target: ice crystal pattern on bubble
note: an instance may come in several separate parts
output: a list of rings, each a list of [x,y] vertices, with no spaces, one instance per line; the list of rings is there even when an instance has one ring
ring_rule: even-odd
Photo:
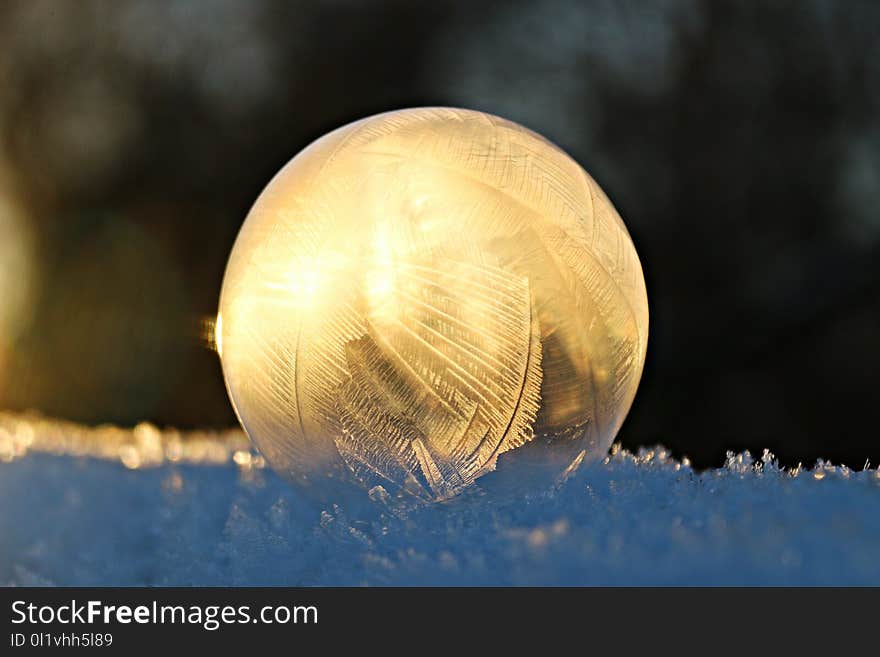
[[[647,334],[647,302],[639,259],[621,219],[594,181],[562,151],[521,126],[478,112],[447,109],[418,109],[383,114],[340,128],[312,144],[279,172],[254,205],[234,247],[222,289],[217,340],[231,399],[246,430],[272,466],[298,483],[353,478],[363,485],[402,489],[426,500],[451,497],[494,466],[499,455],[528,442],[536,431],[559,440],[581,440],[593,457],[605,453],[631,404],[643,364]]]

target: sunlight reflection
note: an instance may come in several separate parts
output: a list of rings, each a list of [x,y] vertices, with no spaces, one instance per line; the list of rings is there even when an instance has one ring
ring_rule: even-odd
[[[245,434],[239,430],[181,432],[173,429],[162,430],[152,424],[143,422],[130,429],[109,425],[92,427],[33,414],[20,414],[0,411],[0,462],[12,462],[32,453],[87,457],[119,462],[125,467],[132,470],[156,467],[167,464],[220,465],[234,464],[241,469],[261,469],[266,465],[262,457],[253,453]]]

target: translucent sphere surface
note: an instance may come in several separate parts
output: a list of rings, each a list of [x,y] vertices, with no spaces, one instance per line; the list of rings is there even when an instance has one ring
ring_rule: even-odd
[[[582,445],[581,459],[604,456],[632,403],[644,363],[649,312],[643,275],[635,248],[617,212],[592,178],[559,148],[519,125],[481,112],[427,107],[386,113],[349,124],[317,140],[291,160],[266,187],[249,213],[233,249],[223,283],[216,335],[228,391],[245,431],[275,469],[295,482],[310,486],[340,480],[404,491],[429,500],[452,496],[495,467],[498,456],[541,435],[548,451],[558,443]]]

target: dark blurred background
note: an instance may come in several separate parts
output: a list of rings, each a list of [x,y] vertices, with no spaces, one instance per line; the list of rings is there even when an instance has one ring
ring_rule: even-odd
[[[877,428],[880,295],[880,3],[806,0],[793,2],[539,0],[530,2],[191,1],[66,2],[5,0],[0,12],[0,408],[28,409],[89,423],[150,421],[184,427],[234,424],[216,355],[204,347],[200,322],[215,313],[226,258],[251,203],[274,173],[311,140],[344,123],[379,111],[418,105],[453,105],[488,111],[522,123],[558,143],[594,175],[621,211],[641,255],[651,302],[651,337],[643,383],[620,437],[626,447],[662,442],[702,466],[719,465],[727,449],[770,447],[788,466],[822,457],[857,467],[880,460]]]

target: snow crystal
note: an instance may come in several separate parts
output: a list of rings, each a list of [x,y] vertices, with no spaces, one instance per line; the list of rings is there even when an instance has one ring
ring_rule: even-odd
[[[630,452],[616,448],[603,463],[571,468],[556,482],[524,484],[516,493],[477,484],[442,505],[402,504],[379,485],[364,494],[362,502],[321,506],[305,498],[271,472],[238,431],[183,434],[143,424],[131,431],[110,427],[89,428],[32,417],[0,414],[0,585],[531,585],[880,584],[880,469],[853,470],[820,461],[812,468],[781,469],[769,453],[756,460],[748,453],[729,453],[722,467],[698,473],[660,447]]]

